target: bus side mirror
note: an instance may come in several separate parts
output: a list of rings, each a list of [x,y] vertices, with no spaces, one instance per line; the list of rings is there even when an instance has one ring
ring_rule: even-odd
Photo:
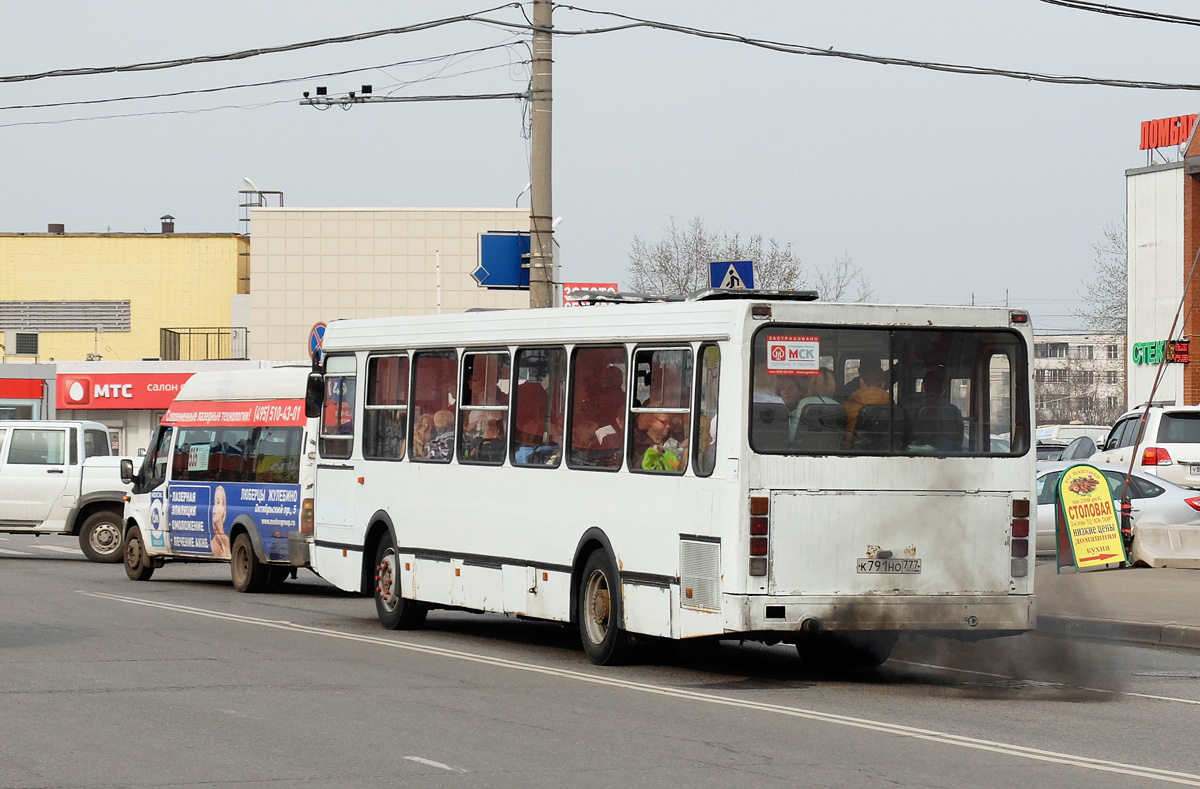
[[[307,380],[305,406],[305,414],[307,418],[316,418],[320,416],[324,397],[324,378],[320,372],[311,372]]]
[[[122,482],[127,484],[134,481],[134,472],[133,461],[130,459],[122,459],[120,462],[120,474]]]

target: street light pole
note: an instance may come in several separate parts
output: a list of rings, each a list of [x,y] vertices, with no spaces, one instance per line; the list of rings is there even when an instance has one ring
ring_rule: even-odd
[[[531,102],[531,183],[530,308],[541,308],[553,306],[553,286],[551,274],[553,268],[552,154],[552,0],[533,0],[533,12]]]

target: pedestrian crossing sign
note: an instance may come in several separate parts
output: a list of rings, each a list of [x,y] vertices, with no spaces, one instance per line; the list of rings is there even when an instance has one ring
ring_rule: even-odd
[[[754,289],[754,266],[752,261],[735,261],[733,262],[716,262],[710,263],[710,287],[725,289]]]

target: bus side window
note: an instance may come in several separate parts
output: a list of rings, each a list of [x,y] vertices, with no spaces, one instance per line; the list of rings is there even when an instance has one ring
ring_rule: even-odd
[[[699,476],[710,476],[715,468],[717,431],[718,393],[720,374],[720,351],[717,345],[705,345],[700,348],[696,404],[696,423],[694,447],[694,472]]]
[[[682,474],[686,471],[691,421],[692,352],[690,348],[637,350],[634,356],[634,390],[628,460],[630,470]]]
[[[506,454],[506,439],[511,371],[510,358],[507,352],[468,354],[464,356],[463,375],[463,390],[460,398],[459,413],[460,428],[458,442],[458,458],[460,462],[496,465],[502,464]]]
[[[253,453],[248,453],[252,464],[246,481],[281,484],[299,484],[299,464],[302,427],[257,427],[257,437]]]
[[[146,490],[152,490],[166,480],[169,458],[168,454],[171,443],[173,430],[171,426],[161,427],[155,443],[150,453],[144,461],[145,477],[140,488]]]
[[[354,356],[330,356],[326,361],[326,372],[325,379],[326,389],[320,427],[320,453],[322,457],[343,459],[351,457],[353,449],[355,394],[356,389],[355,360]]]
[[[363,457],[371,459],[399,460],[404,457],[407,432],[409,369],[409,360],[407,356],[381,356],[367,359],[367,397],[364,407]]]
[[[413,364],[412,427],[413,432],[410,442],[410,459],[418,461],[446,463],[450,461],[454,448],[455,426],[455,400],[458,372],[456,351],[451,350],[416,353]]]
[[[565,413],[566,353],[564,348],[531,349],[526,348],[517,351],[517,372],[513,403],[511,462],[516,465],[546,468],[558,466],[561,462]]]
[[[568,466],[573,468],[617,470],[622,466],[626,402],[626,355],[624,347],[580,347],[575,349],[572,360],[571,381],[571,417],[570,422],[571,440]]]

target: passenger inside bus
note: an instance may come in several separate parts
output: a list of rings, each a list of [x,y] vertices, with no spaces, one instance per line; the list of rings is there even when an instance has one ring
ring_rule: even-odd
[[[869,407],[889,404],[891,399],[885,387],[887,383],[887,374],[877,366],[864,366],[859,372],[859,387],[851,393],[844,406],[847,422],[847,448],[855,446],[855,435],[863,409],[868,409],[867,414],[870,420],[864,420],[864,427],[869,428],[859,438],[859,446],[865,446],[869,441],[872,448],[880,448],[874,445],[878,410]]]
[[[670,472],[682,472],[686,469],[687,455],[687,438],[682,441],[672,438],[672,425],[675,415],[668,413],[643,413],[637,415],[637,431],[634,444],[636,454],[642,446],[640,468],[647,471]]]
[[[433,430],[433,436],[427,446],[426,458],[433,460],[448,460],[453,454],[455,417],[450,410],[439,410],[432,416]]]
[[[939,365],[925,370],[921,382],[921,391],[903,399],[899,404],[905,415],[906,430],[905,438],[909,448],[926,447],[940,451],[960,451],[963,447],[963,431],[964,427],[962,413],[945,395],[945,369]]]
[[[571,461],[573,465],[589,467],[616,468],[621,467],[624,436],[625,390],[624,349],[598,348],[579,351],[574,361],[575,374],[571,428],[572,434]]]
[[[414,427],[411,456],[416,459],[424,459],[428,457],[428,451],[429,443],[432,439],[434,426],[432,414],[427,413],[418,417]]]

